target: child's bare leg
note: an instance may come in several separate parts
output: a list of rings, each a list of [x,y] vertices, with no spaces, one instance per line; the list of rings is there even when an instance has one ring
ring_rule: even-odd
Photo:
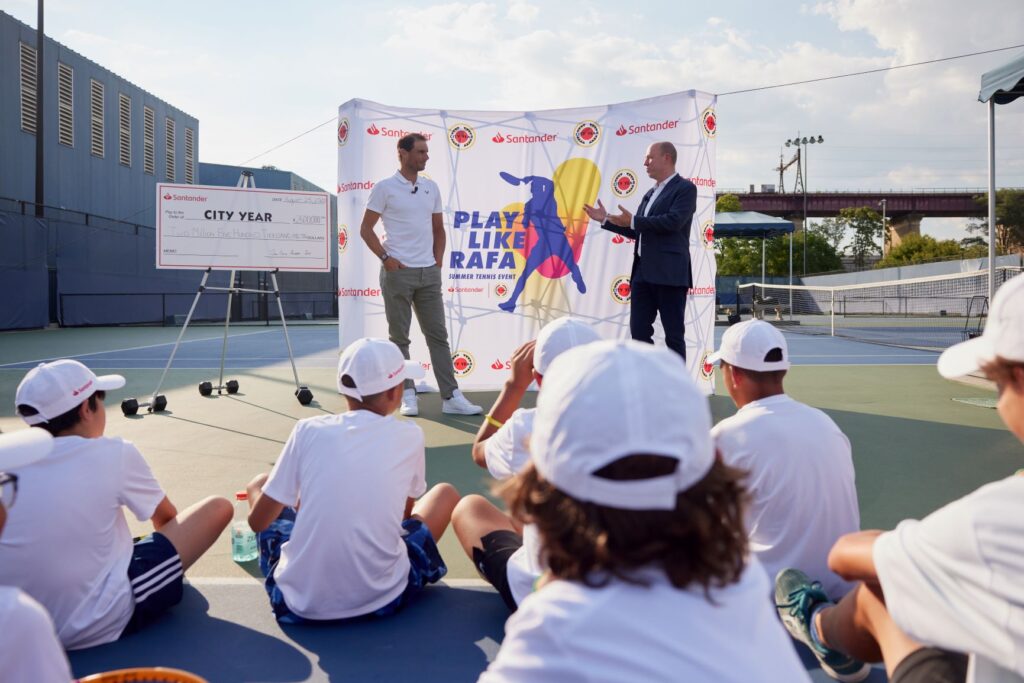
[[[226,498],[211,496],[179,512],[175,518],[162,526],[159,530],[174,546],[180,558],[184,570],[189,568],[204,553],[210,548],[230,522],[233,516],[233,506]]]
[[[521,535],[521,530],[516,528],[511,518],[482,496],[473,494],[464,497],[455,508],[452,514],[452,526],[466,555],[472,559],[474,547],[483,551],[481,540],[487,534],[500,530],[507,530]]]
[[[884,660],[888,676],[902,660],[922,646],[904,633],[892,620],[881,597],[881,588],[860,583],[835,606],[821,610],[817,615],[818,633],[829,647],[839,650],[859,660],[870,662]]]
[[[421,497],[415,503],[412,510],[412,516],[419,518],[425,523],[435,541],[439,541],[451,520],[452,513],[460,498],[460,494],[455,487],[447,483],[440,483],[431,488]]]

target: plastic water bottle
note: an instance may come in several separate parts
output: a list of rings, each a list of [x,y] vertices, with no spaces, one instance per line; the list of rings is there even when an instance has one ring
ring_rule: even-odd
[[[258,556],[257,537],[248,524],[248,517],[249,509],[247,492],[241,491],[235,494],[234,516],[231,526],[232,558],[235,562],[243,563],[255,560]]]

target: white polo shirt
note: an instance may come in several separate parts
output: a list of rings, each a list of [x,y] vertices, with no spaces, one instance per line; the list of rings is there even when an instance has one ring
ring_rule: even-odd
[[[747,515],[747,525],[751,547],[772,579],[783,568],[798,568],[822,583],[825,592],[836,601],[853,587],[827,568],[827,555],[840,535],[860,530],[860,519],[850,441],[824,412],[781,394],[749,403],[713,428],[712,435],[725,463],[748,471],[747,485],[752,498]]]
[[[770,589],[768,580],[755,558],[751,560],[738,582],[722,588],[712,588],[707,598],[701,588],[676,589],[659,570],[648,587],[613,579],[602,588],[592,588],[577,582],[555,580],[529,596],[506,623],[506,636],[496,657],[480,678],[480,683],[564,683],[568,681],[594,683],[712,681],[716,683],[798,683],[810,680],[770,602],[764,598]]]
[[[307,619],[327,620],[366,615],[388,604],[406,589],[410,565],[401,525],[407,498],[418,498],[426,492],[424,434],[417,424],[363,410],[303,419],[295,426],[262,491],[276,501],[292,507],[302,499],[289,542],[284,543],[274,577],[291,611]]]
[[[971,654],[967,681],[979,683],[1024,682],[1024,476],[1013,476],[985,486],[919,520],[904,520],[892,531],[883,534],[874,542],[873,559],[889,612],[896,624],[915,640],[931,645]]]
[[[532,434],[536,408],[525,409],[519,408],[485,443],[485,461],[488,471],[495,479],[505,480],[520,472],[530,460],[529,441]],[[520,604],[533,590],[533,585],[544,569],[540,559],[540,540],[535,524],[526,524],[523,529],[523,545],[509,557],[507,564],[507,578],[511,594],[516,603]]]
[[[382,245],[389,255],[398,259],[404,266],[421,268],[435,265],[433,245],[432,215],[442,213],[442,203],[439,188],[435,182],[427,178],[420,176],[414,185],[398,172],[392,176],[380,181],[371,190],[366,208],[381,215],[384,230]]]

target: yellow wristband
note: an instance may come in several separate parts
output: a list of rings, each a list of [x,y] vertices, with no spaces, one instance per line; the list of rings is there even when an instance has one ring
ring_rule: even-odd
[[[489,414],[485,414],[485,419],[489,424],[498,429],[502,427],[504,423],[499,421]]]

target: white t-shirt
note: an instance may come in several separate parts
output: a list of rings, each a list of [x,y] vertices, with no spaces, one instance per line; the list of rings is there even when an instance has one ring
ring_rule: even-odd
[[[72,436],[55,438],[53,451],[44,459],[19,470],[19,491],[0,540],[0,585],[17,586],[39,601],[51,615],[62,643],[68,649],[81,649],[117,640],[134,611],[134,601],[127,572],[134,546],[122,508],[127,507],[140,522],[150,519],[165,495],[136,446],[119,438],[103,437],[92,439]]]
[[[295,426],[262,491],[276,501],[292,507],[302,499],[290,540],[282,546],[281,557],[274,576],[289,608],[303,618],[325,620],[365,615],[389,603],[405,590],[410,566],[401,526],[407,498],[417,498],[425,494],[425,441],[421,428],[413,423],[363,410],[303,419]]]
[[[748,683],[752,681],[791,683],[810,680],[770,602],[764,598],[770,582],[754,558],[738,583],[711,591],[712,605],[700,588],[681,590],[674,588],[662,572],[652,573],[654,583],[649,588],[614,580],[603,588],[590,588],[576,582],[554,581],[528,597],[506,623],[506,635],[497,656],[479,680],[483,683],[515,682],[546,683],[618,683],[633,681],[672,683],[699,681]]]
[[[39,603],[17,588],[0,585],[0,669],[4,683],[68,683],[73,679],[67,657],[56,635],[52,621],[46,611]]]
[[[519,408],[485,443],[485,461],[489,472],[495,479],[502,480],[510,478],[522,470],[530,459],[529,442],[533,427],[536,408],[527,409]],[[523,545],[510,556],[507,563],[507,578],[511,595],[518,605],[533,591],[533,585],[544,569],[540,559],[540,540],[535,524],[526,524],[523,529]]]
[[[402,176],[399,171],[392,176],[380,181],[371,190],[366,208],[380,214],[384,227],[382,244],[386,252],[407,267],[427,267],[435,265],[433,245],[432,215],[442,213],[442,202],[439,189],[435,181],[419,176],[415,185]]]
[[[521,408],[516,410],[502,426],[484,442],[485,463],[491,476],[499,480],[508,479],[522,470],[530,459],[529,441],[532,434],[536,408],[525,409]]]
[[[826,593],[836,601],[854,586],[827,569],[827,555],[840,535],[860,530],[860,519],[850,441],[824,412],[780,394],[749,403],[713,428],[712,435],[725,464],[750,471],[746,483],[752,498],[747,515],[747,525],[752,550],[772,579],[782,568],[798,568],[821,582]]]
[[[919,642],[972,654],[968,680],[983,683],[1024,680],[1024,476],[1014,476],[987,485],[920,520],[904,520],[894,530],[881,535],[874,544],[873,559],[889,612],[898,626]]]

